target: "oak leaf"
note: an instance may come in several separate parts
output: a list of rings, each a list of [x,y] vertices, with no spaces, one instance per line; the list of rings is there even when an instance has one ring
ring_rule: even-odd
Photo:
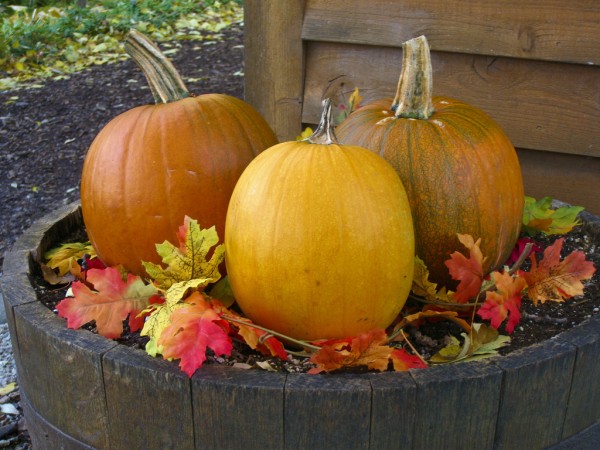
[[[230,355],[232,350],[232,343],[229,334],[229,326],[212,307],[210,302],[205,299],[200,293],[195,293],[184,301],[184,306],[176,309],[170,314],[170,324],[162,332],[157,344],[162,348],[162,354],[165,359],[179,359],[181,369],[190,377],[205,362],[207,349],[212,349],[216,355]]]
[[[508,318],[506,326],[506,330],[509,334],[513,332],[514,328],[520,321],[520,310],[523,291],[527,285],[525,279],[519,276],[513,276],[505,272],[493,272],[491,276],[496,288],[496,291],[487,291],[485,301],[480,308],[477,313],[481,318],[491,320],[491,326],[496,329]]]
[[[118,338],[123,332],[123,321],[128,319],[131,331],[136,331],[143,325],[143,318],[138,314],[147,307],[158,293],[154,286],[145,284],[140,277],[129,274],[126,280],[122,278],[121,274],[116,268],[88,270],[87,281],[93,286],[93,290],[85,283],[78,281],[72,284],[73,297],[68,297],[62,300],[57,306],[59,316],[67,319],[67,327],[77,329],[88,322],[95,321],[98,333],[105,337],[113,339]]]
[[[218,236],[214,226],[209,229],[201,229],[197,221],[186,216],[177,234],[179,247],[167,241],[156,245],[157,252],[162,258],[162,263],[168,267],[164,268],[154,263],[143,262],[144,267],[156,286],[162,290],[168,290],[172,285],[198,279],[203,279],[205,285],[218,281],[221,276],[219,272],[219,266],[222,262],[224,257],[224,245],[218,245]],[[211,252],[210,259],[207,259]]]
[[[585,254],[581,251],[574,251],[561,261],[560,259],[564,238],[560,238],[544,250],[543,258],[538,262],[534,254],[530,256],[531,268],[528,272],[521,273],[528,284],[527,297],[533,301],[536,306],[538,302],[553,301],[560,302],[575,296],[583,294],[584,287],[582,281],[591,278],[596,270],[593,263],[585,260]]]
[[[476,298],[480,291],[483,281],[484,274],[483,269],[483,264],[486,258],[483,255],[479,246],[481,242],[481,238],[476,241],[469,234],[457,234],[459,240],[469,251],[469,258],[465,257],[462,253],[458,252],[452,253],[449,260],[445,261],[445,264],[448,268],[453,279],[459,281],[456,291],[453,296],[454,301],[458,303],[467,303],[471,298]]]

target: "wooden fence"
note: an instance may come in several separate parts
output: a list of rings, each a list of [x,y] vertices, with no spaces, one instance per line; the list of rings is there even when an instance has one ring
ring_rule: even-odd
[[[358,86],[365,103],[379,98],[393,97],[401,67],[401,43],[422,33],[428,38],[432,52],[434,95],[443,95],[463,100],[486,111],[503,127],[517,148],[522,167],[526,194],[539,198],[547,195],[585,208],[596,215],[600,215],[600,1],[592,0],[438,0],[245,0],[245,98],[264,115],[282,141],[294,139],[304,125],[317,123],[322,98],[328,96],[340,103]]]

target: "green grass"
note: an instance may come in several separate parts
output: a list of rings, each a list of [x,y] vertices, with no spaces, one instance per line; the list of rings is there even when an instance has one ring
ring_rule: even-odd
[[[120,43],[127,32],[133,27],[143,32],[156,41],[171,39],[200,39],[202,31],[215,34],[231,24],[242,21],[242,0],[229,1],[203,0],[118,0],[88,1],[86,7],[78,7],[75,1],[66,2],[25,0],[20,2],[22,6],[14,6],[17,2],[10,2],[13,6],[8,6],[6,1],[0,4],[0,90],[17,87],[28,81],[51,77],[62,76],[94,64],[101,64],[125,58]]]

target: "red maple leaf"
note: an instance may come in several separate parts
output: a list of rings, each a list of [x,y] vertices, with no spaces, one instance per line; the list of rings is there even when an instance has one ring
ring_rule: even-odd
[[[496,291],[487,291],[485,301],[477,313],[481,318],[491,320],[491,326],[497,330],[507,317],[506,331],[510,334],[513,332],[514,328],[520,321],[521,316],[520,313],[522,294],[526,286],[526,281],[520,277],[514,277],[507,273],[493,272],[492,277],[496,287]]]
[[[73,283],[72,287],[73,297],[68,297],[62,300],[57,306],[59,316],[67,319],[67,327],[77,329],[88,322],[95,321],[98,333],[103,336],[112,339],[118,338],[123,332],[123,321],[129,318],[129,326],[132,331],[137,331],[143,323],[143,318],[135,317],[151,303],[153,297],[157,296],[157,290],[151,285],[146,285],[140,277],[129,274],[125,282],[119,271],[113,268],[105,269],[90,269],[87,273],[87,283],[93,285],[93,291],[86,283],[78,281]]]
[[[457,234],[459,240],[470,252],[469,259],[459,252],[452,253],[449,260],[445,261],[445,264],[448,268],[452,278],[460,282],[453,297],[457,303],[467,303],[471,298],[475,298],[479,294],[483,280],[484,275],[482,266],[485,259],[479,247],[481,240],[480,238],[475,242],[472,236],[465,234]]]
[[[162,345],[162,353],[165,359],[180,359],[180,368],[191,377],[196,370],[201,367],[206,359],[206,353],[208,348],[212,349],[217,355],[231,355],[232,343],[228,335],[229,331],[228,322],[221,318],[208,301],[199,293],[195,293],[185,301],[186,305],[173,311],[170,316],[171,324],[163,330],[157,344]]]
[[[405,371],[411,369],[420,369],[427,368],[427,365],[419,356],[410,354],[403,349],[394,349],[391,354],[391,358],[393,365],[394,371]]]
[[[582,281],[591,278],[596,270],[592,262],[585,260],[585,254],[581,251],[574,251],[561,261],[560,258],[564,237],[556,240],[554,244],[546,248],[542,259],[538,262],[534,254],[530,256],[532,266],[529,272],[521,273],[528,285],[527,296],[537,305],[538,301],[542,303],[546,301],[561,301],[583,293],[583,286]]]

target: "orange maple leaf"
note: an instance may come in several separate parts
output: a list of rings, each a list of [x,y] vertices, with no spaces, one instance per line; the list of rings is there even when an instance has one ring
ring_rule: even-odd
[[[527,295],[537,306],[537,302],[553,301],[560,302],[575,296],[584,294],[582,281],[591,278],[596,270],[592,262],[585,260],[585,254],[581,251],[574,251],[561,261],[560,256],[564,238],[559,238],[555,243],[544,250],[543,258],[538,262],[534,254],[530,256],[532,266],[529,272],[521,273],[528,284]]]
[[[476,241],[469,234],[457,234],[460,242],[469,250],[470,254],[468,259],[458,251],[451,254],[450,259],[444,262],[448,268],[451,276],[454,280],[460,281],[453,298],[457,303],[467,303],[471,298],[475,298],[479,294],[483,280],[483,263],[486,259],[483,255],[479,246],[481,242],[481,238]]]
[[[123,332],[123,321],[129,318],[129,326],[132,331],[137,331],[143,324],[143,317],[137,317],[153,300],[158,295],[155,286],[145,284],[140,277],[129,274],[125,282],[120,272],[114,268],[105,269],[90,269],[87,273],[87,283],[93,286],[93,290],[84,282],[74,282],[72,286],[73,297],[68,297],[62,300],[57,306],[59,316],[66,318],[68,328],[78,329],[83,325],[94,320],[99,334],[110,339],[118,338]]]
[[[394,349],[391,354],[391,358],[393,365],[394,371],[405,371],[411,369],[421,369],[429,367],[419,356],[410,354],[403,349]]]
[[[491,326],[497,330],[507,317],[506,331],[510,334],[513,332],[514,328],[521,320],[520,309],[523,290],[526,288],[526,281],[521,276],[514,277],[507,273],[493,272],[491,276],[496,287],[496,291],[487,291],[485,301],[477,313],[481,318],[491,320]]]
[[[196,292],[185,300],[186,306],[174,310],[170,316],[171,324],[164,329],[157,343],[162,346],[162,353],[165,359],[180,359],[180,368],[191,377],[196,370],[206,361],[206,352],[208,348],[212,349],[216,355],[230,355],[232,350],[232,339],[228,336],[229,330],[228,322],[221,318],[217,312],[213,309],[211,303],[204,298],[201,293]]]
[[[320,350],[314,353],[311,358],[311,362],[315,363],[317,367],[310,369],[309,373],[314,374],[324,371],[330,372],[345,367],[352,367],[365,366],[369,369],[374,370],[383,371],[387,370],[392,352],[395,348],[383,344],[388,343],[387,335],[383,329],[375,329],[352,338],[350,344],[348,344],[349,338],[330,341],[325,341]]]

